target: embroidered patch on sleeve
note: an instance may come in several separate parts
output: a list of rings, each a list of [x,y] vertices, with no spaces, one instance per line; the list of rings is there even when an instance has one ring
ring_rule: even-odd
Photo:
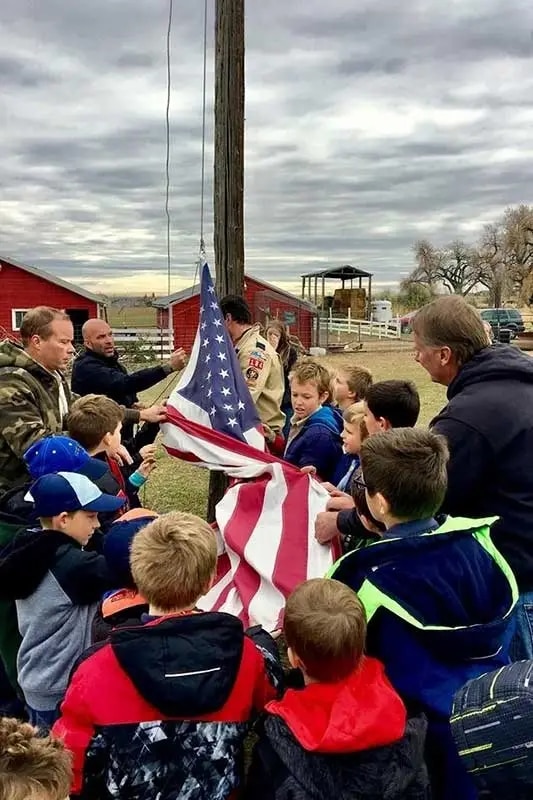
[[[264,365],[264,360],[253,357],[249,359],[248,366],[254,369],[258,370],[262,370]]]

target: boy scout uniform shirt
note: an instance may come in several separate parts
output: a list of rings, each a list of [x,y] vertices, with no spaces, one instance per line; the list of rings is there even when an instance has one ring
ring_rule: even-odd
[[[285,388],[283,370],[280,360],[276,352],[260,333],[260,325],[256,324],[242,334],[236,344],[236,351],[243,374],[262,423],[270,427],[274,432],[278,432],[283,428],[285,416],[281,409],[281,404]]]

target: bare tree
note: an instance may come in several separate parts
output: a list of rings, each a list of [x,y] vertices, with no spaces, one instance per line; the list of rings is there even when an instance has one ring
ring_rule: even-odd
[[[446,248],[441,277],[441,281],[452,293],[466,296],[480,283],[481,273],[481,264],[478,251],[461,240],[455,240],[450,246]]]
[[[465,295],[473,290],[475,286],[479,284],[482,273],[482,264],[477,250],[460,240],[455,241],[445,248],[437,248],[426,239],[417,241],[413,247],[417,266],[404,282],[404,286],[411,284],[419,284],[426,287],[433,293],[440,283],[451,293]]]
[[[512,283],[522,298],[525,290],[529,297],[528,289],[533,271],[533,207],[522,204],[516,208],[509,208],[504,212],[503,224],[509,272]]]
[[[472,246],[459,239],[444,248],[438,248],[426,239],[417,241],[413,248],[417,266],[402,283],[403,290],[412,285],[421,285],[433,292],[440,283],[452,293],[466,295],[479,285],[484,285],[489,291],[490,303],[498,308],[510,294],[517,293],[523,303],[533,298],[533,207],[523,204],[515,208],[507,208],[500,219],[486,226],[476,246]]]
[[[500,222],[486,225],[480,240],[478,249],[481,265],[480,283],[484,285],[489,291],[489,304],[495,307],[500,307],[511,288],[508,259],[508,252],[506,244],[506,238],[502,223]]]
[[[438,249],[427,239],[417,240],[413,247],[413,250],[417,266],[403,282],[406,288],[410,284],[418,284],[426,287],[433,293],[440,279],[440,273],[442,265],[442,252]]]

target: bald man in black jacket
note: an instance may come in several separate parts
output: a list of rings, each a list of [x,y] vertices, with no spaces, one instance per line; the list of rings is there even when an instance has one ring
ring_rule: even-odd
[[[125,367],[121,364],[116,350],[112,331],[108,323],[99,319],[90,319],[83,326],[84,351],[74,360],[71,383],[73,392],[81,396],[89,394],[102,394],[114,400],[127,408],[133,408],[138,402],[138,393],[155,386],[172,373],[180,370],[184,367],[186,359],[185,351],[180,348],[173,353],[167,362],[158,366],[145,368],[129,374]],[[152,442],[157,434],[158,426],[144,426],[145,435],[140,446]],[[133,438],[133,425],[125,425],[123,429],[123,437],[125,441]]]

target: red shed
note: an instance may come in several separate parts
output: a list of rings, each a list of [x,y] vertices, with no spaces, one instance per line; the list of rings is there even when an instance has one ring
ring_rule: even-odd
[[[81,343],[81,327],[88,318],[102,317],[104,304],[101,298],[64,280],[37,268],[21,264],[10,259],[0,257],[0,334],[17,337],[23,317],[27,310],[39,305],[47,305],[65,310],[71,318],[74,326],[76,344]]]
[[[245,297],[250,307],[254,321],[266,325],[269,320],[277,318],[285,324],[289,332],[300,339],[306,349],[315,344],[317,309],[313,304],[260,279],[254,276],[245,275]],[[197,284],[189,288],[160,299],[153,304],[158,310],[158,328],[169,328],[169,307],[172,312],[171,316],[175,347],[181,346],[190,351],[194,341],[198,324],[199,312],[199,285]]]

